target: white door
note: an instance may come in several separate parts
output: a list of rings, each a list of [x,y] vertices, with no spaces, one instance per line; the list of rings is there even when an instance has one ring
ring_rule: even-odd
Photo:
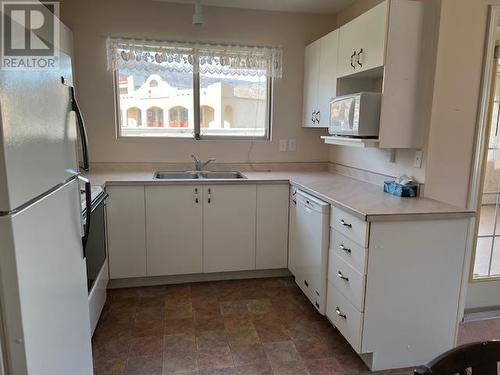
[[[335,30],[320,39],[320,51],[319,74],[317,103],[318,113],[317,117],[319,121],[318,127],[329,127],[329,101],[336,96],[336,89],[337,75],[336,71],[338,47],[338,30]]]
[[[256,269],[266,269],[287,268],[288,252],[288,216],[289,194],[289,185],[288,184],[265,184],[257,186],[257,208],[256,231]]]
[[[343,26],[339,30],[339,42],[337,76],[341,77],[383,66],[385,53],[385,42],[387,29],[388,1],[385,1]]]
[[[304,77],[303,106],[303,127],[316,127],[316,115],[318,110],[317,103],[318,92],[319,74],[320,50],[320,41],[318,40],[305,47]]]
[[[6,336],[5,343],[8,359],[9,373],[19,375],[93,375],[91,351],[91,333],[89,315],[86,272],[81,241],[81,214],[79,186],[77,180],[73,180],[36,203],[13,215],[0,217],[0,236],[1,242],[0,263],[2,312],[3,326]]]
[[[112,186],[107,188],[109,196],[107,203],[107,226],[110,279],[115,279],[135,277],[143,277],[147,275],[146,264],[146,241],[145,218],[145,205],[144,186]]]
[[[61,53],[59,61],[61,69],[37,71],[27,70],[22,72],[5,70],[0,70],[0,182],[0,211],[8,211],[18,207],[74,175],[78,170],[76,159],[76,141],[77,133],[74,113],[70,112],[70,92],[68,87],[62,84],[61,77],[71,80],[71,61],[69,56]]]
[[[255,239],[256,229],[256,185],[248,185],[220,185],[204,186],[203,190],[204,208],[203,214],[204,266],[204,273],[247,270],[256,269],[255,257],[256,245]]]
[[[146,227],[147,249],[147,276],[173,275],[179,274],[202,273],[203,258],[202,253],[202,222],[203,218],[202,211],[203,199],[201,185],[174,185],[170,186],[147,186],[145,191],[146,197]]]
[[[476,158],[482,161],[480,170],[475,172],[476,185],[473,190],[477,195],[477,201],[473,202],[477,210],[475,241],[472,257],[472,266],[466,298],[466,310],[496,310],[500,303],[500,171],[499,165],[500,157],[500,58],[500,47],[496,47],[497,58],[488,62],[493,70],[491,103],[484,102],[488,107],[488,119],[484,129],[486,136],[483,144],[478,143]],[[479,142],[482,137],[478,137]]]

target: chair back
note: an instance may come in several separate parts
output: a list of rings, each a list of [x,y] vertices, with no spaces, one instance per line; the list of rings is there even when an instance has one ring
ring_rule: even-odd
[[[498,362],[500,362],[500,341],[490,341],[474,343],[463,345],[444,353],[433,360],[426,365],[418,367],[414,372],[415,375],[498,375]]]

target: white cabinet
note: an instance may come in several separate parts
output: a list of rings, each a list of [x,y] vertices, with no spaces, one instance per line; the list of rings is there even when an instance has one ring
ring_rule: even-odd
[[[315,117],[317,110],[318,85],[319,79],[319,71],[320,41],[318,40],[305,47],[304,75],[303,110],[303,127],[312,127],[316,126],[316,121]]]
[[[255,269],[256,265],[255,255],[256,233],[256,185],[240,184],[242,185],[208,185],[203,187],[204,208],[203,213],[203,236],[204,240],[203,263],[203,272],[219,272],[248,270]]]
[[[329,123],[329,102],[336,94],[336,71],[338,40],[338,31],[335,30],[307,46],[305,52],[304,81],[303,112],[303,127],[328,127]]]
[[[387,30],[387,18],[388,0],[386,0],[348,23],[340,27],[339,32],[337,68],[337,76],[341,77],[383,66],[384,64],[386,32]]]
[[[257,186],[256,250],[256,269],[267,269],[286,268],[288,256],[288,216],[289,194],[289,184],[264,184]]]
[[[108,187],[109,198],[107,222],[109,249],[110,277],[114,279],[153,276],[162,276],[262,269],[285,269],[288,262],[288,210],[289,184],[257,184],[243,184],[185,185],[115,186]]]
[[[203,260],[202,255],[203,234],[202,211],[203,200],[202,193],[202,187],[197,185],[172,185],[168,186],[146,186],[146,200],[147,266],[147,272],[148,276],[201,273]]]
[[[145,219],[144,186],[111,186],[106,189],[109,195],[107,203],[107,227],[110,279],[116,279],[146,276],[146,248]]]
[[[469,219],[434,219],[410,220],[398,219],[368,223],[336,207],[332,207],[327,303],[326,315],[373,371],[410,367],[427,362],[439,354],[455,346],[456,331],[459,323],[458,304]]]

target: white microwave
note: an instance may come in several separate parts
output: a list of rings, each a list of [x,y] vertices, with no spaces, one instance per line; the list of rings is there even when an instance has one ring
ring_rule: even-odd
[[[371,92],[362,92],[354,94],[336,97],[330,101],[329,132],[331,135],[335,135],[357,137],[378,137],[379,131],[380,112],[381,100],[381,93]]]

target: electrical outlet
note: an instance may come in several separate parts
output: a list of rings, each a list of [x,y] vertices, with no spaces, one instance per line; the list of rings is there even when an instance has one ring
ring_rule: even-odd
[[[296,139],[288,139],[288,151],[296,151]]]
[[[422,150],[416,150],[415,153],[414,158],[414,162],[413,164],[415,168],[421,168],[422,166],[423,153]]]
[[[279,151],[282,152],[286,152],[287,150],[287,140],[285,139],[280,139],[279,142]]]

